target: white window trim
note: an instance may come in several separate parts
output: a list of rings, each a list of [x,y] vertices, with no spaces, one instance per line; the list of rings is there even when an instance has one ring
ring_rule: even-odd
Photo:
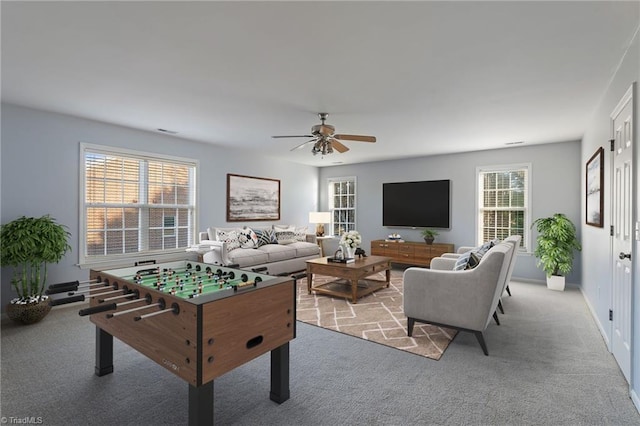
[[[480,189],[481,184],[480,179],[480,173],[493,172],[509,171],[526,168],[528,173],[526,187],[527,195],[525,205],[525,222],[524,227],[525,245],[519,249],[519,254],[532,254],[531,230],[532,216],[531,206],[532,204],[532,193],[531,189],[532,181],[532,163],[516,163],[512,164],[481,166],[476,167],[476,172],[475,201],[476,211],[475,232],[476,246],[483,243],[480,231],[482,218],[481,208]]]
[[[79,160],[79,201],[78,254],[79,260],[77,266],[83,269],[87,269],[97,267],[108,268],[133,265],[136,261],[140,261],[152,259],[159,263],[176,260],[183,260],[185,255],[185,249],[176,249],[152,251],[148,252],[105,256],[102,260],[87,259],[85,255],[86,247],[85,193],[86,189],[85,151],[101,152],[107,154],[120,154],[126,156],[131,156],[153,160],[163,160],[194,165],[195,170],[192,183],[195,189],[195,193],[192,234],[190,238],[195,244],[198,230],[199,188],[199,160],[190,158],[180,157],[140,151],[123,148],[81,142]]]
[[[357,200],[358,196],[357,187],[357,180],[356,176],[346,176],[342,177],[333,177],[327,178],[327,189],[331,188],[335,182],[352,181],[354,186],[354,205],[353,209],[354,213],[354,229],[357,230]],[[334,207],[333,206],[333,200],[330,194],[327,192],[328,200],[328,209],[331,213],[331,219],[330,228],[333,234],[334,225],[333,220],[334,215],[333,214]]]

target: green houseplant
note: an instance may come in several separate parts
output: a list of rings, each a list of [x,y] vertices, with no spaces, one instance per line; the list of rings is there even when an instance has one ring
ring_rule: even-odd
[[[580,251],[581,247],[576,235],[576,226],[563,214],[557,213],[550,217],[536,219],[532,224],[532,228],[535,227],[539,234],[536,240],[537,244],[534,254],[538,259],[538,266],[544,270],[547,276],[547,285],[550,289],[564,291],[565,279],[565,275],[571,272],[573,264],[574,250]]]
[[[15,321],[30,324],[44,318],[51,308],[47,300],[48,296],[43,295],[47,276],[47,263],[58,263],[70,248],[68,241],[70,235],[65,226],[57,223],[48,214],[39,218],[29,217],[22,217],[0,226],[0,265],[13,267],[13,275],[11,279],[11,285],[17,293],[18,297],[12,300],[8,306],[7,313],[10,318]]]
[[[440,234],[438,232],[434,230],[429,228],[424,228],[421,232],[426,244],[432,244],[435,239],[435,237]]]

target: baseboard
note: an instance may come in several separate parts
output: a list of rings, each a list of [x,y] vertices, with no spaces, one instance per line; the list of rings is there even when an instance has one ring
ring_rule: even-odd
[[[596,311],[588,298],[586,296],[581,286],[580,291],[587,306],[596,325],[601,334],[602,337],[606,345],[608,351],[611,352],[611,348],[608,334],[607,334],[605,329],[599,319]]]

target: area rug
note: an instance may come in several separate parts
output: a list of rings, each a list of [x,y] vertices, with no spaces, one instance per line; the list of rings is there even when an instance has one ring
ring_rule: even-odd
[[[390,287],[379,290],[358,300],[356,305],[345,299],[312,293],[308,294],[306,277],[297,281],[297,320],[310,324],[388,346],[435,360],[439,360],[457,332],[454,330],[427,324],[415,323],[412,337],[407,337],[407,319],[403,311],[403,303],[402,270],[392,270]],[[314,275],[314,284],[334,280],[335,278]],[[370,277],[376,279],[384,279],[384,273]]]

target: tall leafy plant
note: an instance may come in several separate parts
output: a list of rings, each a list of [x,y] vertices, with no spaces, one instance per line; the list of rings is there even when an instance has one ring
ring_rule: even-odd
[[[538,265],[546,272],[547,276],[556,275],[567,275],[572,269],[575,250],[580,251],[581,247],[576,235],[576,226],[563,214],[557,213],[550,217],[536,219],[532,225],[532,229],[535,226],[539,234],[537,238],[537,246],[533,254],[538,258]]]
[[[58,263],[70,248],[68,241],[70,234],[65,226],[57,223],[48,214],[39,218],[23,217],[2,225],[0,229],[0,265],[5,266],[10,266],[14,268],[11,283],[16,291],[21,302],[37,302],[41,301],[47,277],[47,263]]]

